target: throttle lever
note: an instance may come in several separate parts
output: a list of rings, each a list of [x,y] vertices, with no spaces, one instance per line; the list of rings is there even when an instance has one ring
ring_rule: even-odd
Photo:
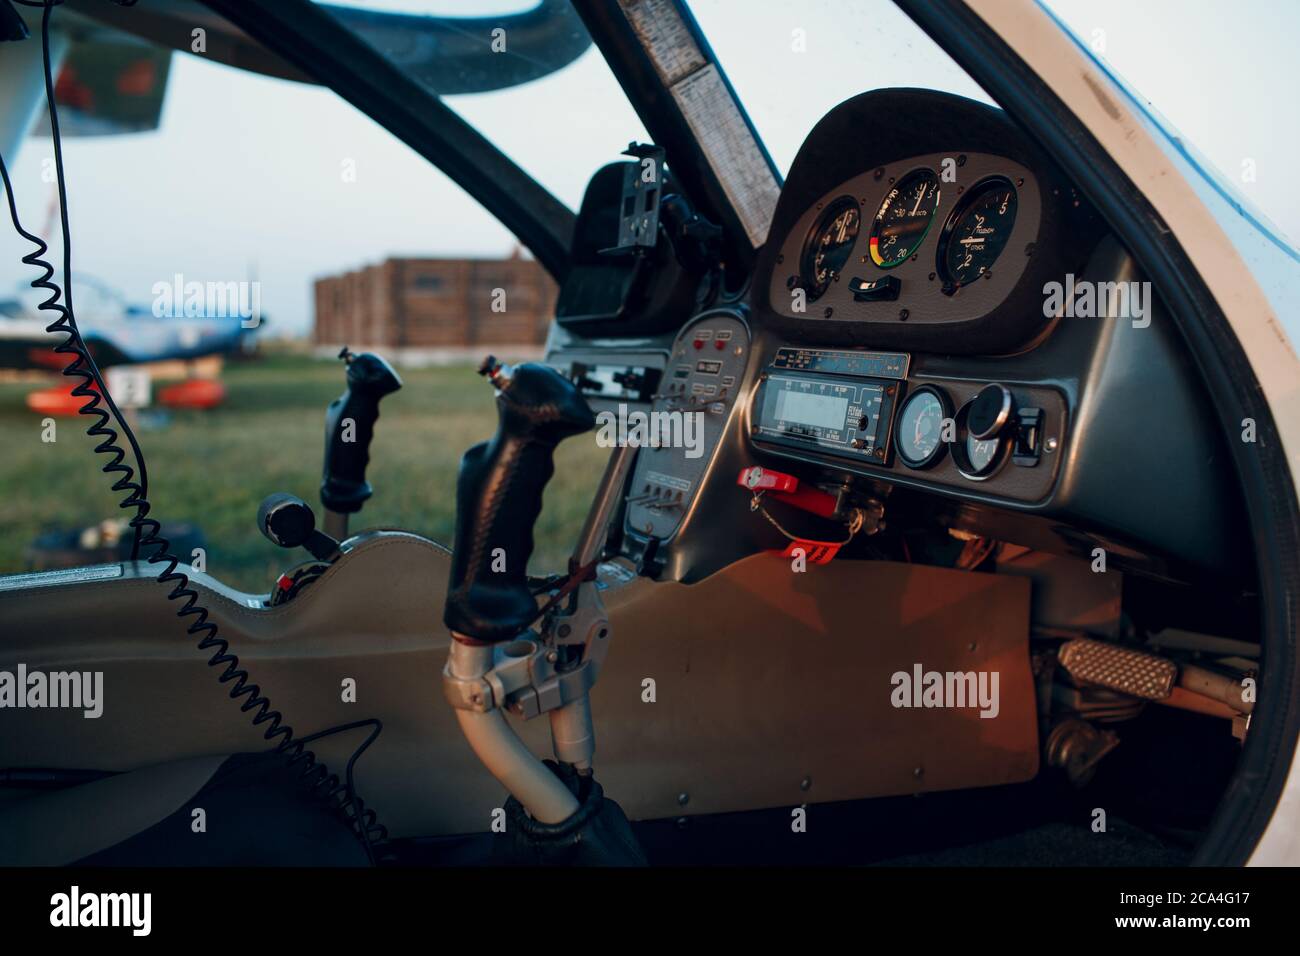
[[[325,452],[321,492],[321,500],[326,509],[326,530],[337,539],[347,538],[348,515],[358,512],[374,491],[366,477],[370,448],[382,398],[400,389],[402,382],[390,364],[380,356],[370,353],[353,354],[345,346],[338,355],[346,364],[347,390],[330,404],[326,416]]]

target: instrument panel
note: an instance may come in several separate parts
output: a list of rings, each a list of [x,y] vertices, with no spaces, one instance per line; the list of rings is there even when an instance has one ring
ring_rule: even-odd
[[[755,445],[781,454],[906,483],[959,487],[1030,503],[1044,499],[1051,491],[1067,420],[1066,398],[1056,389],[1032,383],[1003,383],[912,375],[910,354],[781,347],[759,378],[751,404],[750,436]]]
[[[1046,294],[1050,283],[1083,270],[1105,229],[1056,166],[998,109],[961,97],[922,89],[867,91],[840,104],[815,125],[790,168],[755,275],[753,303],[765,358],[749,406],[750,439],[756,448],[896,483],[1030,506],[1049,500],[1066,446],[1070,414],[1068,388],[1038,360],[1060,324]]]
[[[693,507],[700,488],[705,482],[718,444],[740,396],[740,386],[749,357],[750,335],[741,313],[726,309],[709,310],[685,325],[673,343],[667,368],[647,417],[648,439],[638,455],[627,501],[626,526],[640,536],[661,539],[670,539]]]
[[[794,345],[848,346],[958,355],[1010,355],[1030,347],[1050,331],[1057,318],[1045,292],[1048,284],[1080,270],[1105,228],[1058,168],[997,109],[969,99],[929,90],[874,90],[849,99],[827,114],[809,134],[791,167],[756,268],[753,301],[762,326]]]
[[[966,153],[954,149],[904,159],[867,170],[829,189],[798,218],[782,242],[778,266],[771,275],[769,298],[774,311],[790,320],[805,321],[810,329],[825,321],[881,324],[890,327],[943,327],[995,312],[1023,279],[1040,235],[1043,201],[1034,175],[1018,163],[998,155]],[[1043,325],[1041,306],[1034,322],[1016,324]]]
[[[876,484],[937,494],[955,527],[1066,554],[1123,549],[1131,566],[1182,579],[1194,569],[1232,567],[1238,521],[1226,511],[1192,524],[1176,517],[1232,495],[1209,403],[1157,295],[1145,323],[1051,313],[1049,286],[1135,284],[1144,278],[1137,264],[1059,169],[996,108],[960,97],[921,89],[870,90],[837,106],[814,126],[790,169],[749,284],[688,322],[666,351],[650,412],[704,417],[703,440],[693,449],[643,448],[630,486],[624,528],[626,545],[651,575],[697,581],[769,540],[734,481],[743,468],[800,463],[791,474],[809,484],[875,495]],[[1161,422],[1161,441],[1152,441],[1150,422]]]

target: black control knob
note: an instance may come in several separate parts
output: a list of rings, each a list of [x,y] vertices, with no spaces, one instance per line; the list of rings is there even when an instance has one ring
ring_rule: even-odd
[[[329,560],[338,554],[338,542],[316,529],[314,511],[302,498],[286,493],[276,493],[265,498],[259,507],[257,518],[258,529],[269,540],[278,546],[286,548],[304,547],[318,560]]]
[[[987,440],[997,435],[1012,419],[1014,411],[1014,402],[1011,392],[1002,384],[994,383],[983,387],[971,402],[966,414],[966,427],[969,434],[978,440]]]

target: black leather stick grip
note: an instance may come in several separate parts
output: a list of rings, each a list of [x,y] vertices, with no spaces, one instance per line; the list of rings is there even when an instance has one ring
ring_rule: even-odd
[[[370,446],[379,412],[379,402],[385,396],[402,388],[401,379],[384,359],[370,352],[352,356],[347,367],[347,391],[329,405],[326,418],[325,453],[321,494],[322,504],[331,511],[348,514],[358,512],[374,491],[366,478]]]
[[[493,439],[474,446],[462,458],[457,487],[457,520],[444,624],[454,632],[482,642],[497,642],[517,637],[536,616],[537,604],[527,584],[527,565],[533,549],[533,528],[542,507],[543,491],[554,470],[553,451],[562,439],[594,428],[596,418],[575,386],[552,368],[530,362],[517,367],[508,381],[502,378],[497,398],[499,424]]]

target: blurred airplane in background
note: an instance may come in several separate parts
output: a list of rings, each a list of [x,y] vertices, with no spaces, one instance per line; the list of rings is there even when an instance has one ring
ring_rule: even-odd
[[[245,320],[237,315],[157,315],[150,306],[128,302],[120,293],[97,281],[83,277],[75,280],[74,291],[78,324],[94,358],[101,368],[173,360],[190,360],[217,354],[246,354],[254,351],[256,328],[245,328]],[[35,302],[21,294],[0,299],[0,369],[38,370],[43,369],[60,370],[67,362],[67,357],[51,350],[64,335],[45,331],[53,317],[37,311]],[[258,327],[266,320],[259,316]]]
[[[118,289],[82,274],[74,279],[73,297],[78,325],[94,359],[101,368],[169,362],[192,362],[206,357],[253,353],[256,333],[265,319],[259,313],[253,321],[238,308],[182,308],[179,296],[165,308],[129,301]],[[72,41],[65,49],[55,84],[62,137],[92,137],[146,132],[158,129],[173,53],[84,18],[77,21]],[[38,310],[44,294],[23,283],[10,295],[0,294],[0,370],[62,370],[69,358],[52,350],[64,335],[46,331],[56,315]],[[196,385],[187,383],[159,394],[162,403],[206,407],[219,403],[225,392],[211,376],[220,364],[207,363],[207,376]],[[67,395],[69,385],[62,384],[28,395],[28,405],[37,411],[72,414],[82,402]],[[32,135],[49,136],[49,124],[42,109],[33,117],[5,117],[11,134],[29,126]],[[49,242],[58,228],[53,205],[42,236]],[[17,112],[38,106],[40,102],[17,104]]]

